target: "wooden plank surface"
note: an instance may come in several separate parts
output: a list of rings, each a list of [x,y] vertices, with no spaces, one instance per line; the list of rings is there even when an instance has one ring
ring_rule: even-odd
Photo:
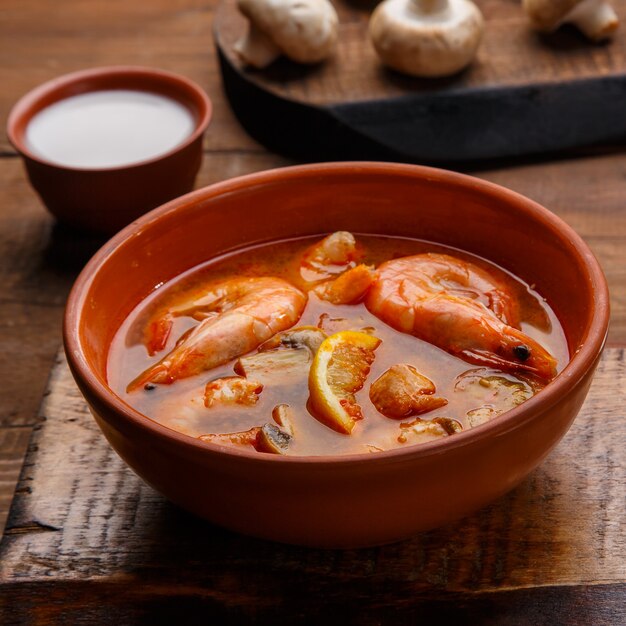
[[[243,151],[262,149],[240,127],[225,102],[220,83],[219,73],[214,54],[211,30],[215,0],[148,0],[128,2],[112,2],[104,0],[3,0],[0,4],[0,83],[4,88],[0,91],[0,120],[5,121],[10,109],[18,98],[41,83],[68,72],[99,66],[122,64],[155,67],[182,74],[195,81],[206,90],[214,105],[214,113],[205,144],[210,150]],[[0,134],[0,152],[14,152],[4,134]]]
[[[4,381],[0,401],[0,533],[3,528],[32,427],[37,421],[36,417],[55,356],[61,342],[61,324],[66,297],[74,279],[84,264],[105,240],[100,237],[80,232],[55,224],[29,186],[20,161],[17,157],[5,156],[0,158],[0,377]],[[226,150],[206,154],[197,185],[202,186],[227,178],[286,164],[283,159],[260,152],[244,152],[234,155]]]
[[[73,381],[63,357],[59,356],[21,477],[14,506],[0,550],[0,593],[4,593],[5,614],[27,618],[35,596],[51,592],[55,604],[66,605],[70,599],[93,610],[95,598],[105,589],[114,606],[145,602],[164,593],[172,598],[211,602],[213,615],[252,617],[261,623],[282,607],[283,622],[297,615],[295,595],[319,617],[345,614],[342,602],[351,602],[351,617],[363,617],[362,623],[371,623],[391,608],[398,619],[414,614],[421,603],[456,602],[484,610],[487,596],[510,619],[515,594],[535,604],[528,591],[539,586],[547,596],[559,588],[574,587],[573,595],[598,593],[588,589],[589,584],[613,589],[610,620],[605,621],[607,604],[585,604],[586,621],[563,621],[577,616],[572,604],[553,607],[553,615],[561,623],[617,623],[626,616],[626,593],[626,528],[623,522],[623,506],[626,495],[626,450],[623,445],[623,407],[626,402],[626,349],[606,350],[586,404],[568,434],[539,469],[512,492],[481,511],[458,522],[393,545],[363,550],[337,551],[304,549],[252,539],[212,526],[174,507],[141,481],[116,456],[99,431]],[[519,614],[515,623],[538,624],[532,610]],[[316,598],[324,598],[323,606],[316,606]],[[55,613],[49,602],[46,615]]]
[[[197,81],[212,97],[216,112],[205,143],[206,155],[196,186],[288,162],[266,152],[239,127],[223,96],[211,36],[214,0],[138,0],[134,2],[106,2],[102,0],[3,0],[0,4],[0,122],[4,124],[11,105],[28,90],[42,82],[69,71],[107,64],[141,64],[177,71]],[[56,226],[28,185],[21,165],[4,135],[0,133],[0,377],[4,385],[0,398],[0,529],[3,524],[32,428],[38,424],[38,409],[60,341],[60,326],[65,298],[74,277],[99,242],[85,235]],[[194,572],[214,548],[222,561],[232,557],[242,576],[244,587],[207,570],[196,583],[186,578],[171,603],[172,579],[147,576],[152,567],[133,572],[129,579],[141,583],[125,586],[112,579],[53,583],[50,577],[22,583],[20,613],[6,615],[13,583],[0,587],[0,611],[5,611],[3,623],[44,623],[49,616],[52,623],[130,623],[123,616],[139,605],[138,616],[157,610],[166,624],[181,620],[174,607],[176,598],[184,594],[201,611],[212,610],[218,623],[237,622],[237,616],[254,618],[254,606],[246,601],[250,597],[265,617],[280,613],[281,607],[272,605],[282,583],[293,597],[284,604],[304,621],[317,624],[315,607],[302,608],[301,592],[312,593],[325,585],[326,572],[338,570],[353,577],[341,587],[356,598],[372,598],[395,583],[371,575],[366,555],[357,565],[343,557],[331,557],[315,571],[298,577],[298,562],[310,562],[307,552],[295,551],[261,598],[261,574],[276,567],[271,543],[248,567],[244,566],[245,551],[257,541],[240,539],[229,556],[220,546],[221,537],[233,537],[220,531],[209,539],[204,536],[205,526],[157,499],[153,502],[165,512],[157,525],[162,529],[188,527],[196,544],[190,541],[178,556],[164,550],[164,559],[177,575],[190,562]],[[613,311],[609,341],[612,346],[626,345],[626,234],[624,204],[626,193],[626,157],[623,152],[553,162],[493,165],[477,174],[515,189],[548,206],[577,229],[595,250],[609,279]],[[476,623],[491,614],[493,623],[547,623],[564,623],[550,618],[562,606],[577,611],[568,623],[613,624],[624,607],[622,583],[611,582],[592,586],[550,585],[528,592],[522,589],[487,596],[476,594],[434,599],[408,608],[411,596],[397,589],[397,599],[406,617],[432,623],[443,615],[459,623]],[[360,624],[381,623],[392,611],[386,606],[370,606],[370,610],[360,612]],[[353,606],[343,606],[337,592],[330,595],[335,616],[325,616],[330,624],[348,617]],[[150,553],[153,565],[159,560],[159,545],[133,543],[135,553]],[[253,594],[246,593],[247,575],[254,584]],[[531,563],[540,573],[545,576],[545,565]],[[492,561],[492,572],[501,566],[502,560]],[[101,602],[87,607],[95,595]],[[542,477],[551,460],[536,475]],[[484,533],[492,527],[485,520]],[[207,589],[213,584],[213,599]],[[110,549],[123,551],[122,544]],[[589,558],[578,563],[587,567]]]

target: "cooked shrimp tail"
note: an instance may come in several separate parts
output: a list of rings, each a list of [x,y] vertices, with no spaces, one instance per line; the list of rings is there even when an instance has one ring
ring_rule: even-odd
[[[337,278],[319,283],[312,291],[320,298],[334,304],[353,304],[361,301],[374,281],[375,274],[372,268],[362,264],[360,264],[340,274]]]
[[[168,340],[173,326],[173,316],[168,313],[159,318],[151,320],[147,325],[144,332],[144,344],[150,356],[153,356],[157,353],[165,349]]]
[[[346,231],[338,231],[329,235],[306,250],[302,256],[300,270],[301,275],[304,280],[311,282],[328,279],[354,266],[360,257],[361,252],[353,235]]]
[[[261,278],[239,278],[227,280],[209,286],[203,296],[195,305],[184,309],[186,315],[195,317],[199,310],[206,318],[181,337],[172,350],[157,363],[138,376],[126,389],[130,392],[147,383],[170,384],[179,379],[189,377],[223,364],[253,350],[277,333],[290,327],[298,321],[306,303],[306,296],[286,281],[278,278],[265,277]]]

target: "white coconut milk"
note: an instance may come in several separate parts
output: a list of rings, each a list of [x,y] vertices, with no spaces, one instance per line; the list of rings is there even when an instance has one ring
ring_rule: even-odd
[[[186,107],[174,100],[157,94],[131,90],[105,90],[73,96],[55,103],[36,114],[26,127],[26,143],[34,154],[44,159],[64,166],[94,169],[124,166],[156,157],[169,151],[184,141],[194,130],[195,122],[191,113]]]

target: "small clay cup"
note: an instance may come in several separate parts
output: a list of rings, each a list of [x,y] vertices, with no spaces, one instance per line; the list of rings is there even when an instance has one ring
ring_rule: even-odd
[[[119,233],[96,254],[76,281],[68,302],[64,328],[65,348],[71,370],[97,421],[112,446],[139,476],[175,503],[215,523],[248,534],[285,542],[315,546],[350,547],[386,543],[458,519],[509,491],[533,470],[565,434],[584,401],[607,334],[609,311],[607,284],[598,263],[584,241],[558,217],[529,199],[494,184],[452,172],[408,165],[373,163],[344,163],[302,166],[259,173],[216,184],[173,201],[143,217]],[[155,287],[206,260],[241,246],[278,239],[326,233],[337,230],[415,237],[460,248],[490,259],[535,286],[554,309],[563,327],[572,357],[562,372],[537,395],[492,421],[442,440],[375,453],[344,456],[288,457],[205,443],[156,423],[126,404],[107,386],[107,356],[114,334],[130,311]]]
[[[120,66],[97,68],[65,75],[39,86],[20,99],[10,112],[7,128],[8,137],[15,149],[22,155],[30,182],[50,212],[61,221],[83,229],[112,234],[142,214],[192,189],[202,160],[202,146],[203,136],[210,120],[212,108],[209,98],[200,87],[188,79],[169,72],[149,68]],[[62,99],[84,93],[112,89],[124,89],[145,91],[165,96],[175,100],[187,107],[195,119],[195,129],[183,142],[168,152],[150,159],[123,166],[98,169],[70,167],[51,162],[33,153],[25,143],[25,132],[30,119],[41,110]]]

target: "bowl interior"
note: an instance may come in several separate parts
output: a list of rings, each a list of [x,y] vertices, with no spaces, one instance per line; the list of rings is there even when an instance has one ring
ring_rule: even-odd
[[[92,260],[75,285],[66,316],[66,336],[96,378],[105,383],[107,352],[116,330],[135,305],[157,286],[188,269],[226,251],[257,242],[330,232],[335,230],[414,237],[461,248],[495,262],[530,283],[550,302],[564,328],[572,355],[584,343],[590,365],[602,345],[608,322],[608,297],[602,272],[585,243],[559,219],[529,200],[497,186],[467,176],[427,168],[389,164],[332,164],[275,170],[236,179],[194,192],[146,215],[113,238]]]
[[[206,94],[193,82],[179,75],[149,68],[123,67],[105,67],[68,74],[48,82],[36,88],[27,94],[15,105],[10,114],[7,128],[10,141],[17,150],[34,160],[65,169],[75,169],[49,162],[42,157],[31,152],[25,139],[26,129],[31,119],[40,111],[61,100],[78,95],[97,91],[123,89],[127,90],[144,91],[164,96],[177,101],[189,110],[195,122],[194,131],[184,142],[165,154],[155,157],[160,158],[189,144],[207,128],[211,112],[211,104]],[[146,162],[142,161],[124,167],[136,166]],[[113,167],[101,169],[118,169]]]

